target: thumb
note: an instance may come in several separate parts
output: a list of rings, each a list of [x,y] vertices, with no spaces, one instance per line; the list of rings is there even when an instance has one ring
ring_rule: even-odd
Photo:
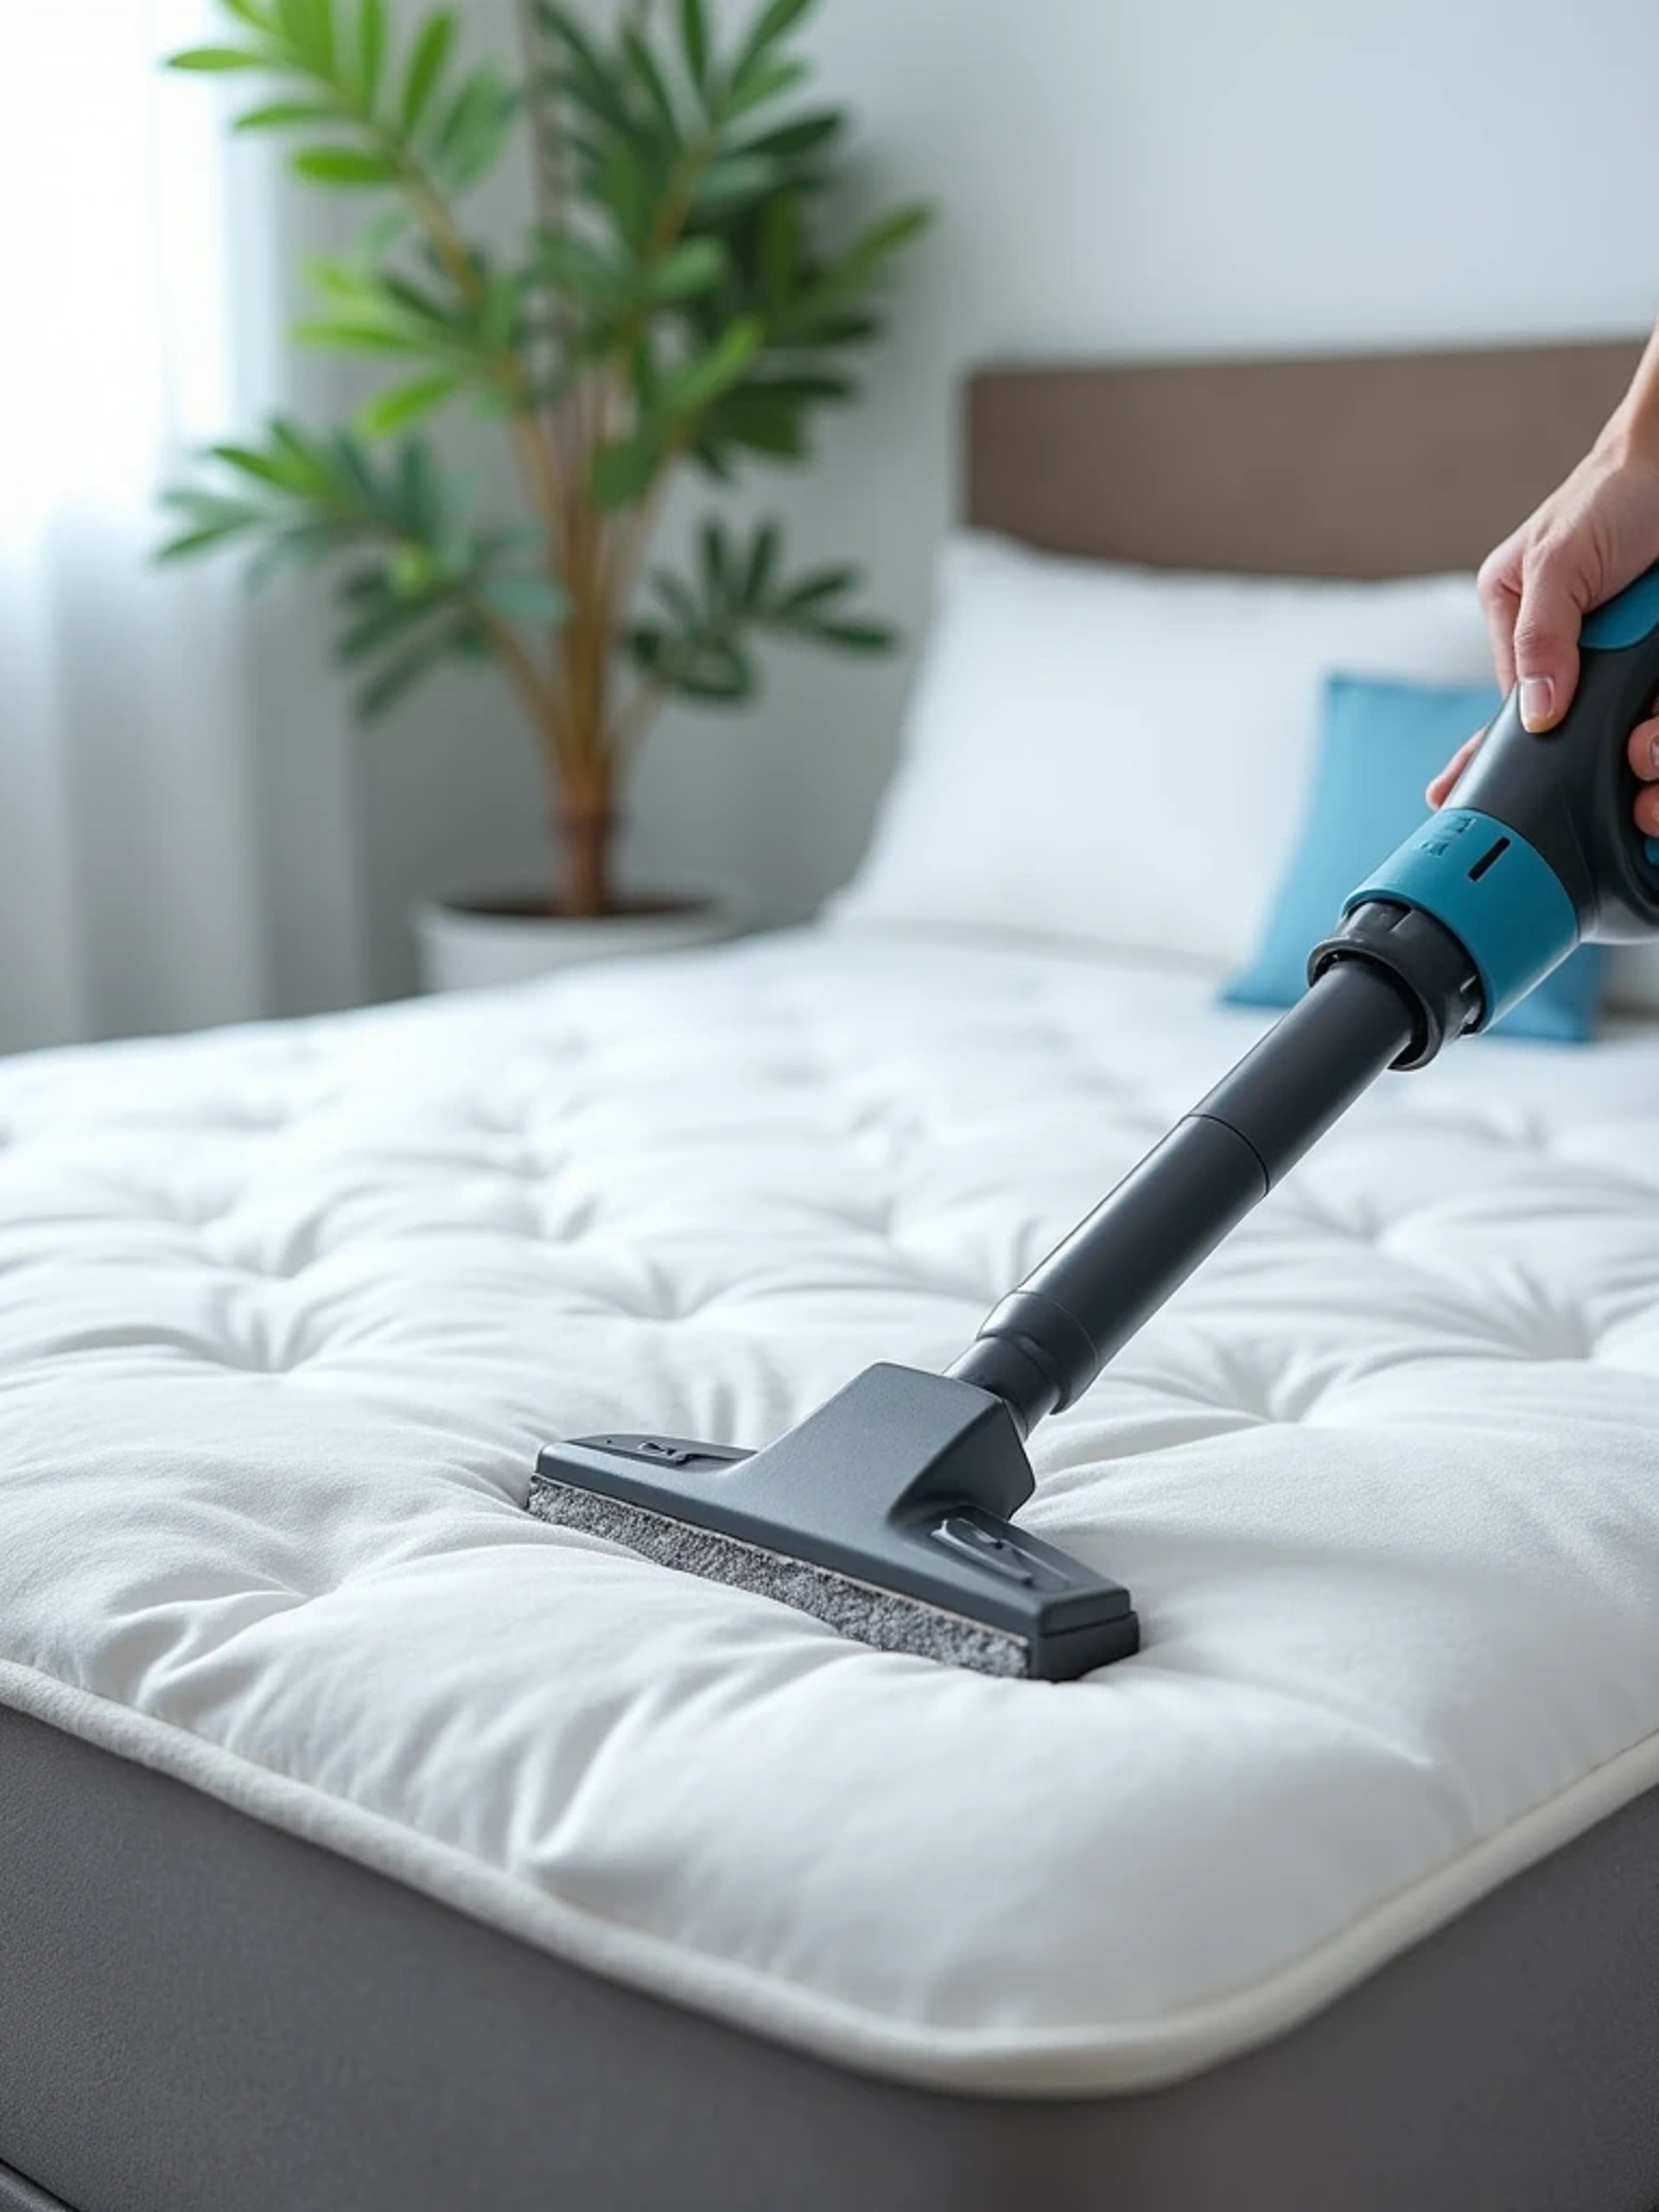
[[[1528,730],[1537,734],[1554,728],[1566,713],[1577,683],[1579,671],[1578,641],[1582,611],[1558,566],[1542,563],[1524,576],[1514,635],[1515,667],[1519,685],[1522,721]]]

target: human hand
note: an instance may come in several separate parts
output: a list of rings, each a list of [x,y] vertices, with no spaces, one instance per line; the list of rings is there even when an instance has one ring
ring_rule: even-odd
[[[1538,734],[1554,728],[1567,712],[1578,682],[1578,636],[1583,618],[1659,559],[1659,437],[1633,406],[1617,416],[1590,454],[1522,525],[1491,555],[1479,573],[1478,586],[1491,633],[1494,665],[1505,692],[1518,683],[1522,722]],[[1645,785],[1659,784],[1659,716],[1641,723],[1630,739],[1630,765]],[[1442,804],[1480,741],[1471,739],[1427,788],[1430,805]],[[1659,789],[1644,789],[1635,804],[1636,820],[1646,834],[1659,835]]]

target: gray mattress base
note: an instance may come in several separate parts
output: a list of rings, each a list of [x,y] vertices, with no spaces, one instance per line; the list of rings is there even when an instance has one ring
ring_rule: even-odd
[[[1051,2202],[1079,2212],[1626,2212],[1659,2204],[1659,1792],[1643,1798],[1496,1893],[1294,2032],[1241,2059],[1160,2092],[1065,2103],[959,2098],[848,2073],[580,1972],[370,1872],[32,1720],[0,1712],[0,2159],[3,2212],[988,2212]]]

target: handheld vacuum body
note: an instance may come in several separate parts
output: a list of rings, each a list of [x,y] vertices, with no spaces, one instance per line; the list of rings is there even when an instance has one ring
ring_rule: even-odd
[[[870,1369],[777,1442],[753,1454],[657,1435],[607,1435],[550,1446],[541,1453],[528,1502],[540,1517],[615,1540],[662,1564],[749,1588],[795,1605],[862,1642],[1001,1675],[1068,1680],[1138,1649],[1137,1622],[1128,1592],[1012,1523],[1035,1485],[1024,1441],[1039,1420],[1077,1401],[1117,1350],[1384,1069],[1425,1066],[1449,1039],[1487,1028],[1586,938],[1620,941],[1659,932],[1659,844],[1635,827],[1626,738],[1659,694],[1659,566],[1588,619],[1581,637],[1581,677],[1567,716],[1547,736],[1527,733],[1511,695],[1451,800],[1352,893],[1332,933],[1312,951],[1308,993],[993,1313],[946,1376],[885,1364]]]

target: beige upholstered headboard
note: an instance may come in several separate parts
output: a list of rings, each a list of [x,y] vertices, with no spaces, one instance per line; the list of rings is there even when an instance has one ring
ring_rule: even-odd
[[[970,379],[966,404],[966,519],[1052,550],[1168,567],[1355,578],[1472,568],[1581,455],[1626,384],[1639,348],[1634,340],[1331,358],[1105,366],[993,365]]]

